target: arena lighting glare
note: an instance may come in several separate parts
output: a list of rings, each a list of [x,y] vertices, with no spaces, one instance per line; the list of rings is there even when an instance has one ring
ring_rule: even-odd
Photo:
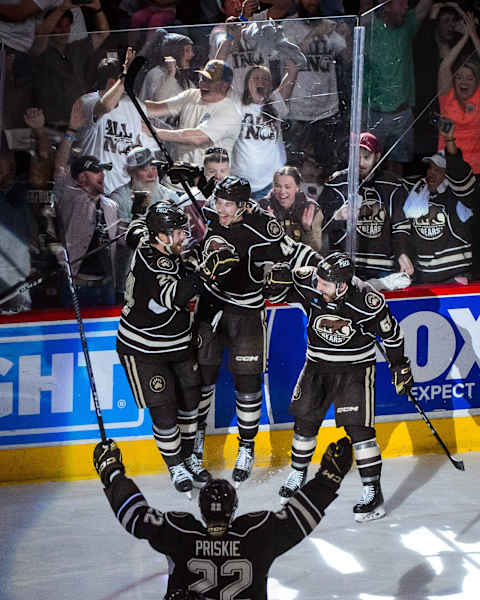
[[[344,575],[364,572],[365,570],[355,557],[351,554],[328,542],[322,539],[315,538],[311,538],[310,542],[314,545],[324,561],[328,564],[329,567]]]

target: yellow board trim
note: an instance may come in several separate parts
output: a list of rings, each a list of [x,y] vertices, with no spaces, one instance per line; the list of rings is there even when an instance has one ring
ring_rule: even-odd
[[[94,443],[0,450],[0,483],[16,483],[36,481],[85,479],[96,476],[91,462]],[[377,438],[384,458],[432,453],[444,454],[439,445],[422,420],[381,423],[376,424]],[[480,451],[480,416],[430,420],[452,455],[473,451]],[[289,464],[291,447],[292,430],[259,431],[255,445],[255,465],[265,467],[281,467]],[[119,441],[127,470],[130,475],[165,472],[167,471],[153,440]],[[238,443],[236,434],[206,436],[205,466],[213,472],[232,468],[236,458]],[[318,462],[327,444],[336,440],[344,434],[344,430],[333,427],[322,427],[319,432],[316,451],[312,461]]]

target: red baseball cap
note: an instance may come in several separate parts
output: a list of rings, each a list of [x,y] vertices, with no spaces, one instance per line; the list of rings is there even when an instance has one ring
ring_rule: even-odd
[[[373,153],[379,153],[380,151],[379,143],[375,135],[368,132],[360,133],[360,148],[363,148]]]

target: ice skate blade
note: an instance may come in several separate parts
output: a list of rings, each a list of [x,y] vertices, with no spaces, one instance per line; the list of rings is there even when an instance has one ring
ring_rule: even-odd
[[[378,507],[372,511],[368,513],[354,513],[354,517],[356,522],[363,522],[375,520],[379,519],[385,516],[386,513],[383,505]]]
[[[237,481],[233,480],[233,484],[235,489],[239,489],[242,483],[245,483],[242,481]]]
[[[204,482],[199,482],[193,481],[193,487],[199,489],[205,487],[209,480],[208,480]]]

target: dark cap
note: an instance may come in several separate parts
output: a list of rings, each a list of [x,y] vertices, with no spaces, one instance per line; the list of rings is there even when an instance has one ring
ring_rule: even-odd
[[[88,171],[98,173],[104,170],[112,170],[112,163],[101,163],[95,156],[89,155],[83,155],[73,160],[70,167],[70,172],[73,179],[77,179],[79,175],[83,172]]]
[[[233,72],[230,66],[225,63],[224,61],[216,59],[208,61],[203,69],[196,71],[208,79],[214,82],[223,81],[231,85],[233,78]]]

